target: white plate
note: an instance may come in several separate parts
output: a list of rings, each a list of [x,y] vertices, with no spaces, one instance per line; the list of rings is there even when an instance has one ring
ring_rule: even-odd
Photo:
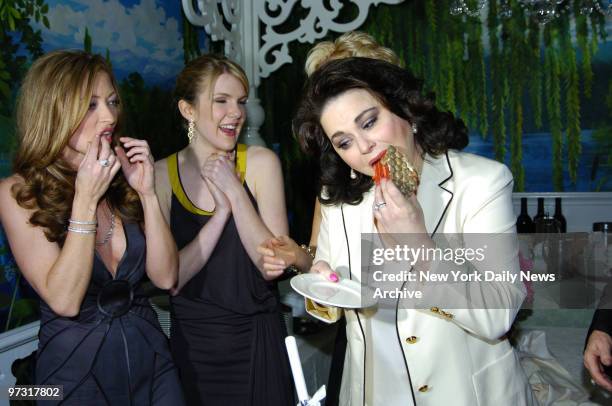
[[[338,283],[327,280],[321,274],[301,274],[291,279],[290,283],[293,289],[301,295],[313,300],[319,304],[344,308],[366,308],[375,305],[376,301],[373,297],[373,293],[369,288],[349,279],[341,279]]]

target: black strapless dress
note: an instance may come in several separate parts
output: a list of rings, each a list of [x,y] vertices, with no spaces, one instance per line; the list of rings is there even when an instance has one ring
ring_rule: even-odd
[[[137,224],[125,224],[126,250],[120,262],[114,280],[100,259],[95,255],[91,281],[78,316],[71,318],[61,317],[55,314],[46,303],[41,302],[41,321],[36,369],[36,383],[40,385],[63,385],[64,400],[54,403],[65,405],[184,405],[183,396],[177,373],[169,351],[167,339],[160,327],[155,314],[141,288],[141,282],[145,274],[146,246],[144,236]]]

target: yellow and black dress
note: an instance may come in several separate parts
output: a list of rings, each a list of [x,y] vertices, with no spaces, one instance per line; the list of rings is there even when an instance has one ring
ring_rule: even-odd
[[[289,365],[284,345],[285,330],[281,320],[277,290],[274,283],[265,281],[242,245],[233,216],[231,215],[214,250],[205,266],[183,287],[179,295],[172,298],[171,350],[179,371],[188,405],[274,405],[283,406],[295,404]],[[179,250],[191,242],[214,213],[199,209],[189,200],[181,184],[177,154],[168,157],[168,171],[173,190],[170,215],[171,229]],[[256,209],[257,204],[244,179],[246,168],[246,145],[238,144],[236,163],[244,187]]]

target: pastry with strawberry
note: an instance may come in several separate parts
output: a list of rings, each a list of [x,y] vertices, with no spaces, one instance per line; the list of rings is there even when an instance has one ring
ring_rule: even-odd
[[[394,146],[389,146],[382,157],[373,165],[374,171],[373,181],[378,185],[382,179],[391,179],[404,196],[408,197],[416,192],[419,182],[419,175],[405,155]]]

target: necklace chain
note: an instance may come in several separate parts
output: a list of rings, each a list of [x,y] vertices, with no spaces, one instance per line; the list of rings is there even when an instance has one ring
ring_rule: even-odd
[[[115,223],[115,216],[114,212],[111,212],[110,222],[110,226],[102,241],[96,241],[96,246],[101,246],[107,243],[111,238],[114,231]]]

